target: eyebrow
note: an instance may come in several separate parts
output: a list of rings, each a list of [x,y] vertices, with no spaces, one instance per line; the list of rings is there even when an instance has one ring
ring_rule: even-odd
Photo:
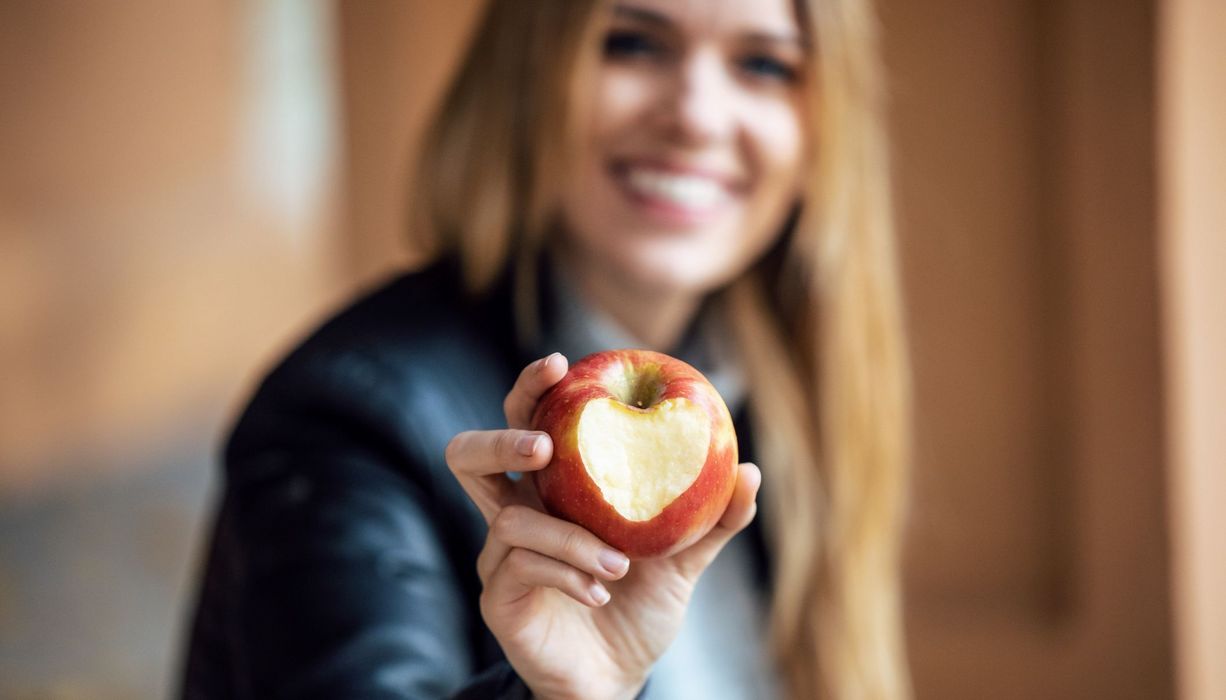
[[[616,16],[624,17],[638,20],[645,23],[666,27],[670,27],[674,24],[668,17],[661,13],[643,8],[622,4],[618,4],[613,9]]]
[[[634,20],[664,29],[675,30],[675,22],[667,16],[657,11],[625,4],[614,5],[613,11],[615,16]],[[744,34],[745,38],[756,43],[779,44],[794,46],[802,49],[807,48],[808,42],[801,36],[794,33],[781,33],[757,31],[751,31]]]

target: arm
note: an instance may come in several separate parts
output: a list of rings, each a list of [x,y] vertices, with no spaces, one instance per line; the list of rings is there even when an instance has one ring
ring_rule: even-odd
[[[475,620],[425,507],[422,494],[378,464],[355,455],[285,456],[287,466],[274,475],[231,491],[235,576],[231,592],[235,623],[232,640],[233,668],[254,697],[330,698],[337,697],[405,698],[440,697],[464,685],[475,672],[470,636]]]
[[[333,372],[342,363],[326,363],[309,372],[293,371],[270,380],[237,429],[227,456],[228,481],[222,529],[230,574],[224,585],[228,617],[226,649],[234,682],[245,696],[263,698],[436,698],[459,692],[458,697],[526,697],[526,691],[505,662],[488,666],[491,656],[477,651],[484,630],[475,606],[475,588],[455,570],[457,535],[470,512],[451,512],[441,522],[439,500],[408,444],[412,439],[395,431],[407,416],[390,388],[364,393],[352,384],[353,368]],[[372,384],[389,387],[383,376]]]

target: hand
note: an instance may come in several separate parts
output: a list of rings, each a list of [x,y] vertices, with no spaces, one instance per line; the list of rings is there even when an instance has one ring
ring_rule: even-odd
[[[454,437],[445,451],[448,465],[491,526],[476,566],[483,585],[480,613],[515,669],[537,698],[632,698],[639,692],[651,668],[678,633],[696,581],[724,545],[754,518],[761,473],[753,464],[741,464],[733,497],[718,525],[698,543],[670,557],[638,561],[631,568],[629,561],[586,529],[544,513],[530,479],[511,480],[506,473],[544,469],[553,454],[548,434],[527,430],[539,397],[566,374],[567,360],[557,353],[526,366],[503,404],[509,430],[464,432]]]

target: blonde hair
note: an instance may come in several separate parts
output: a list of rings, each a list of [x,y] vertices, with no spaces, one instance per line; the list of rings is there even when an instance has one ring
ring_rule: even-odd
[[[812,40],[808,177],[800,209],[779,247],[717,295],[736,330],[736,342],[750,376],[751,414],[759,444],[775,582],[771,622],[773,649],[791,698],[907,698],[910,694],[902,630],[899,552],[907,483],[910,415],[909,376],[894,240],[876,27],[869,0],[798,1],[798,18]],[[579,106],[568,102],[580,79],[598,58],[601,0],[556,0],[527,3],[492,0],[462,67],[425,138],[411,213],[415,245],[431,254],[457,253],[470,291],[486,291],[510,263],[517,267],[517,320],[525,336],[535,332],[535,263],[550,225],[558,174],[564,171]]]

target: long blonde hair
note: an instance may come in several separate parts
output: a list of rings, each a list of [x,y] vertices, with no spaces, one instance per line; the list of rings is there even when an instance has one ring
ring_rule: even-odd
[[[810,168],[801,205],[778,248],[717,295],[736,330],[736,342],[750,376],[751,413],[759,443],[775,581],[771,619],[773,649],[791,698],[901,699],[911,695],[902,634],[899,552],[907,483],[910,417],[909,375],[894,240],[877,34],[870,0],[797,0],[798,19],[815,47],[809,62]],[[425,253],[459,255],[468,288],[476,294],[488,289],[509,264],[517,267],[517,320],[524,335],[535,333],[535,265],[552,220],[557,183],[580,116],[569,98],[597,59],[605,3],[601,0],[492,0],[457,76],[425,137],[410,212],[414,245]]]

